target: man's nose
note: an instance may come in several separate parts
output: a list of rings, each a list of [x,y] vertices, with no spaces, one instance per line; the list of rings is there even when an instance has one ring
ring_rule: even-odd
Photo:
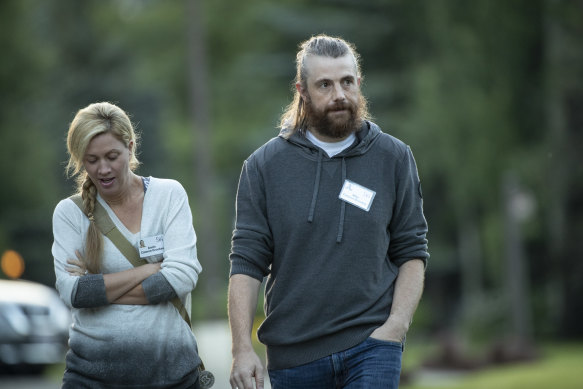
[[[334,101],[341,101],[345,100],[345,94],[344,90],[340,84],[335,84],[334,89],[334,96],[333,94]]]

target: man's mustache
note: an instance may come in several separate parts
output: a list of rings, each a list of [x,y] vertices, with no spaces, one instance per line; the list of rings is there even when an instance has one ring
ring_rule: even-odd
[[[348,110],[352,111],[355,109],[354,108],[351,104],[343,102],[338,102],[340,103],[335,103],[335,104],[331,106],[326,109],[327,112],[337,111],[344,110]]]

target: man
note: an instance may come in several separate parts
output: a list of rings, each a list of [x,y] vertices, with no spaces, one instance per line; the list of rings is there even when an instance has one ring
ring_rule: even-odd
[[[298,54],[295,98],[282,117],[280,134],[253,153],[243,164],[236,202],[236,226],[233,234],[228,308],[232,337],[233,362],[230,380],[233,389],[263,388],[264,374],[261,362],[252,347],[251,332],[261,282],[265,276],[265,319],[258,331],[259,340],[267,346],[267,365],[272,388],[398,388],[404,338],[422,293],[425,264],[427,259],[427,225],[423,214],[421,188],[414,159],[409,148],[368,120],[367,104],[360,91],[361,76],[357,53],[351,43],[321,34],[303,43]]]

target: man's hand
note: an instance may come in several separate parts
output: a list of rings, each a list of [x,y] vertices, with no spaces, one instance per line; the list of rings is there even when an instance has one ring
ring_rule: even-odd
[[[415,259],[406,262],[400,266],[398,275],[396,279],[392,305],[389,317],[384,324],[373,331],[371,337],[382,340],[401,342],[403,341],[411,323],[415,311],[422,294],[424,281],[424,262],[419,259]]]
[[[253,381],[257,389],[263,389],[264,385],[264,371],[263,366],[259,358],[253,349],[251,335],[253,324],[253,319],[257,304],[258,294],[261,282],[254,278],[241,274],[236,274],[230,277],[229,286],[229,294],[228,305],[229,321],[232,338],[232,348],[233,362],[231,371],[230,382],[232,389],[254,389]]]
[[[370,336],[371,337],[377,339],[386,341],[401,342],[404,340],[409,327],[409,322],[397,319],[393,319],[390,317],[382,326],[377,328]]]
[[[249,351],[234,353],[232,368],[231,367],[230,383],[232,389],[264,389],[264,370],[261,361],[257,355],[253,350],[249,350]],[[255,387],[252,383],[255,382]]]

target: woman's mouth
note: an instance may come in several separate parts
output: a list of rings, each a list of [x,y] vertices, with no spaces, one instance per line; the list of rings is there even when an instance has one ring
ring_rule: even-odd
[[[101,186],[106,188],[112,186],[113,184],[114,178],[106,178],[104,179],[100,179]]]

